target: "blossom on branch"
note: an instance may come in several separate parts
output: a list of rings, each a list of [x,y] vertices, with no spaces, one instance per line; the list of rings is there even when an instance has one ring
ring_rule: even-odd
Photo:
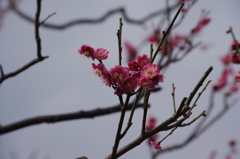
[[[236,82],[240,82],[240,71],[234,75],[235,81]]]
[[[203,28],[205,26],[211,21],[211,19],[207,17],[205,17],[201,19],[198,24],[196,28],[195,26],[194,30],[193,28],[191,32],[193,34],[199,33]]]
[[[129,69],[127,67],[123,67],[123,66],[118,65],[114,67],[115,68],[110,69],[109,73],[110,73],[112,80],[112,81],[116,86],[121,85],[121,83],[127,76],[128,78],[129,73]]]
[[[101,48],[98,48],[95,53],[95,58],[99,60],[103,60],[108,58],[108,56],[109,52],[105,49]]]
[[[141,55],[143,56],[138,56],[137,59],[138,65],[139,63],[140,68],[142,68],[146,65],[150,63],[150,58],[148,58],[146,54]]]
[[[237,50],[237,48],[240,48],[240,43],[237,41],[236,41],[232,43],[231,46],[231,50]]]
[[[133,45],[128,42],[125,42],[124,45],[127,51],[128,56],[128,60],[127,61],[129,62],[135,60],[137,56],[137,50]]]
[[[224,87],[226,86],[227,82],[228,75],[231,73],[231,69],[229,68],[225,68],[223,72],[221,77],[219,78],[218,83],[213,86],[213,88],[215,91],[219,91]]]
[[[230,56],[231,60],[232,63],[236,64],[240,64],[240,56],[238,56],[238,52],[236,51],[234,52],[232,52]]]
[[[229,54],[228,54],[224,56],[221,56],[220,58],[221,62],[225,65],[227,65],[231,62],[231,58]]]
[[[148,120],[146,127],[146,131],[149,131],[156,127],[156,121],[157,121],[156,117],[149,117]],[[158,136],[158,134],[155,134],[148,138],[149,140],[150,141],[156,142],[155,141],[157,140]]]
[[[80,49],[78,51],[79,53],[87,57],[91,57],[93,61],[95,58],[95,50],[91,47],[87,45],[82,45]]]
[[[111,83],[108,75],[108,73],[109,75],[108,70],[106,70],[104,64],[101,64],[101,63],[97,65],[96,66],[93,62],[92,65],[92,66],[94,70],[94,72],[93,70],[94,74],[98,75],[102,80],[105,85],[110,87],[111,85]]]
[[[152,141],[150,141],[151,146],[155,149],[159,151],[163,151],[160,145],[159,144]]]

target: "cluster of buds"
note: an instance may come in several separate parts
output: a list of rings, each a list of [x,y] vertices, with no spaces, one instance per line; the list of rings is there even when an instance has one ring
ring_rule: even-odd
[[[223,72],[221,77],[219,78],[218,83],[213,86],[213,88],[215,91],[219,91],[226,86],[228,77],[230,74],[231,73],[235,74],[230,76],[235,79],[234,80],[234,81],[229,88],[227,95],[230,95],[234,92],[238,91],[239,87],[238,83],[240,83],[240,71],[236,73],[232,73],[235,72],[231,70],[229,66],[231,64],[240,64],[240,44],[234,37],[233,39],[234,39],[232,44],[231,45],[230,50],[231,52],[224,56],[220,57],[220,59],[225,68]],[[232,31],[232,29],[231,29],[226,32],[228,33],[232,33],[233,37],[235,36],[234,35]]]
[[[212,20],[210,18],[206,17],[203,18],[199,21],[197,26],[193,29],[192,29],[191,33],[194,34],[198,33]]]
[[[109,52],[105,49],[101,48],[97,49],[96,50],[91,47],[87,45],[82,45],[78,52],[83,55],[89,57],[93,60],[97,59],[100,63],[96,65],[96,64],[92,63],[93,70],[94,74],[98,75],[106,86],[113,87],[115,90],[114,94],[120,95],[125,94],[129,94],[129,93],[133,94],[138,86],[144,88],[151,90],[161,82],[163,82],[163,80],[164,76],[161,74],[159,69],[156,64],[152,64],[150,58],[146,55],[138,56],[136,61],[132,61],[128,63],[128,67],[124,67],[120,65],[114,66],[116,67],[109,69],[111,70],[106,69],[104,64],[101,61],[107,59],[108,55]]]

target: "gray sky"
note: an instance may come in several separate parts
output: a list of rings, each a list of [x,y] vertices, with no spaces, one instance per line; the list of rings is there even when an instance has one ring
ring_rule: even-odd
[[[116,32],[119,26],[119,14],[111,17],[102,24],[94,25],[78,25],[62,31],[52,30],[44,28],[39,29],[42,40],[42,54],[50,57],[17,76],[2,82],[0,93],[0,124],[4,125],[34,116],[73,112],[80,110],[88,110],[100,107],[107,107],[117,104],[118,100],[117,96],[113,95],[113,90],[107,87],[92,73],[91,60],[79,55],[77,51],[82,44],[87,44],[95,48],[103,47],[111,53],[105,63],[108,69],[114,67],[118,61],[118,53]],[[214,70],[209,77],[213,82],[198,102],[198,106],[192,116],[196,116],[208,106],[210,87],[216,81],[222,70],[222,66],[217,57],[224,54],[228,51],[232,38],[224,32],[232,25],[236,37],[240,40],[240,30],[239,11],[240,1],[236,0],[201,0],[192,9],[181,26],[175,32],[186,34],[196,24],[202,10],[209,10],[212,20],[195,41],[202,41],[210,44],[210,48],[204,52],[199,49],[194,50],[189,56],[179,63],[172,65],[165,74],[165,81],[161,85],[163,91],[150,97],[151,108],[148,115],[158,116],[158,124],[172,115],[171,83],[175,83],[176,89],[176,101],[179,103],[183,97],[187,96],[209,66],[213,66]],[[118,121],[118,114],[111,115],[89,119],[62,122],[55,124],[40,124],[15,131],[0,136],[0,159],[10,159],[10,153],[17,153],[20,159],[25,159],[33,152],[38,152],[38,158],[48,157],[52,159],[66,158],[71,159],[85,155],[90,159],[103,158],[109,155],[113,144]],[[106,0],[100,1],[78,0],[66,1],[52,0],[42,2],[42,19],[52,13],[57,12],[48,22],[60,24],[78,18],[85,18],[98,17],[104,13],[110,8],[116,8],[120,6],[125,6],[129,15],[133,18],[140,18],[147,14],[164,7],[164,2],[155,0],[149,1],[130,1],[125,0],[117,1]],[[6,73],[13,71],[36,57],[36,48],[33,25],[21,19],[13,13],[8,13],[4,19],[3,25],[0,31],[0,62]],[[183,158],[205,159],[213,149],[218,151],[218,158],[224,158],[228,149],[227,144],[230,139],[235,139],[240,142],[239,133],[240,135],[239,119],[240,107],[239,103],[213,126],[194,142],[180,150],[165,154],[161,157],[167,159]],[[157,24],[153,20],[148,22],[144,28],[139,26],[131,25],[123,21],[123,40],[127,40],[136,45],[151,32],[151,26]],[[121,143],[121,147],[133,140],[140,134],[142,112],[140,109],[135,112],[134,123],[126,137]],[[162,144],[163,148],[183,141],[196,123],[189,127],[180,128]],[[149,150],[145,141],[138,147],[121,157],[122,159],[135,158],[149,158]],[[35,1],[25,0],[20,3],[20,9],[30,15],[35,16]],[[215,102],[215,113],[222,108],[222,94],[218,93]],[[147,45],[141,50],[141,54],[148,54],[149,47]],[[239,65],[234,68],[239,70]]]

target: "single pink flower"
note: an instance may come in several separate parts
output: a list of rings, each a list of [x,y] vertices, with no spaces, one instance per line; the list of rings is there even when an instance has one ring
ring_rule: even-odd
[[[148,120],[146,127],[146,131],[149,131],[156,127],[156,121],[157,121],[156,117],[149,117]]]
[[[110,78],[109,80],[108,70],[106,70],[104,64],[100,64],[96,65],[93,63],[92,62],[92,66],[94,70],[94,72],[93,70],[94,74],[98,75],[102,80],[104,84],[105,82],[105,85],[110,87],[111,85]]]
[[[240,64],[240,55],[239,57],[237,51],[236,51],[232,53],[231,54],[230,56],[232,63],[236,64]]]
[[[128,42],[125,42],[124,45],[127,51],[128,55],[128,62],[135,60],[137,55],[137,50],[133,45]]]
[[[161,36],[161,31],[162,30],[158,29],[154,31],[153,35],[148,38],[148,41],[152,43],[158,44],[160,42]]]
[[[123,80],[127,77],[129,76],[129,69],[127,67],[123,67],[123,66],[118,65],[114,67],[115,68],[110,69],[109,73],[110,73],[112,81],[116,86],[120,85]]]
[[[205,17],[201,19],[198,24],[196,28],[195,26],[194,30],[193,28],[191,32],[193,33],[191,34],[195,34],[200,32],[203,28],[204,27],[211,21],[211,19],[207,17]]]
[[[233,50],[237,50],[237,45],[239,49],[240,48],[240,44],[237,40],[235,43],[234,41],[231,45],[231,49]]]
[[[127,94],[130,93],[135,93],[135,89],[137,88],[138,78],[135,76],[129,76],[125,78],[122,83],[121,86],[123,93]]]
[[[231,85],[228,91],[228,95],[232,95],[231,94],[238,91],[239,87],[236,83],[232,85]]]
[[[156,64],[152,64],[150,63],[146,65],[142,68],[141,72],[141,76],[144,78],[152,78],[156,76],[156,75],[160,73],[160,71],[157,66]]]
[[[142,88],[146,88],[150,90],[154,88],[156,84],[150,79],[146,78],[140,78],[138,85],[142,87]]]
[[[128,66],[130,71],[139,71],[140,69],[138,62],[134,61],[132,61],[128,63]]]
[[[206,17],[205,17],[201,19],[199,25],[204,26],[208,24],[211,20],[210,18]]]
[[[108,56],[109,52],[105,49],[101,48],[98,48],[95,53],[95,58],[99,60],[103,60],[108,58]]]
[[[91,59],[94,60],[95,58],[95,54],[94,56],[95,52],[94,49],[91,47],[87,45],[82,45],[80,49],[78,51],[79,53],[85,56],[93,58]]]
[[[142,68],[146,65],[150,63],[150,58],[148,58],[146,54],[141,55],[143,56],[138,56],[137,59],[138,65],[139,63],[140,68]]]
[[[160,145],[152,141],[150,141],[151,146],[155,149],[159,151],[163,151]]]
[[[240,82],[240,71],[234,75],[235,82]]]
[[[221,56],[220,58],[221,62],[226,65],[227,65],[231,62],[231,58],[229,54],[228,54],[224,56]]]
[[[156,121],[157,121],[156,117],[149,117],[147,121],[146,130],[147,131],[149,131],[156,127]],[[155,142],[157,140],[158,136],[158,134],[155,134],[148,138],[149,141],[151,141]]]

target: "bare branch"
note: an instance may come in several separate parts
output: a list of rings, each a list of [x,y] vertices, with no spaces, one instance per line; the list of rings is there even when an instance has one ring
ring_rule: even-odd
[[[78,19],[64,23],[65,24],[59,24],[45,23],[41,26],[51,29],[61,30],[66,29],[75,25],[90,24],[94,24],[101,23],[108,19],[111,16],[115,14],[120,13],[125,21],[130,24],[140,25],[144,25],[145,22],[155,17],[165,13],[167,9],[163,9],[156,11],[153,12],[144,17],[138,19],[134,19],[129,17],[126,12],[126,9],[123,7],[117,7],[119,8],[112,9],[108,11],[104,14],[102,15],[98,18],[94,18],[88,19],[84,18],[82,19]],[[32,23],[34,23],[34,19],[18,9],[11,0],[9,0],[10,4],[13,9],[17,14],[17,15],[26,20]],[[179,7],[179,3],[177,3],[168,8],[171,11]]]
[[[0,135],[26,127],[33,125],[44,123],[54,123],[64,121],[79,119],[86,118],[93,118],[99,116],[115,113],[120,111],[120,105],[115,105],[117,106],[114,106],[106,108],[98,108],[88,111],[80,111],[72,113],[61,114],[53,115],[49,115],[41,116],[30,118],[13,123],[8,125],[2,126],[0,128]],[[131,110],[132,104],[131,102],[127,107],[126,110]],[[143,107],[143,104],[139,104],[135,106],[138,107]]]
[[[24,71],[35,64],[36,64],[42,61],[47,58],[48,58],[48,56],[44,56],[46,57],[42,57],[41,59],[35,58],[37,59],[34,59],[25,65],[15,71],[12,72],[7,74],[3,74],[0,79],[0,84],[5,80],[9,78],[13,77]]]
[[[12,73],[4,74],[3,71],[2,66],[0,67],[1,71],[0,85],[4,80],[5,80],[11,77],[13,77],[24,71],[35,64],[36,64],[41,61],[42,61],[47,58],[49,57],[47,56],[43,57],[41,54],[41,41],[39,33],[39,27],[40,25],[39,20],[41,9],[41,0],[37,0],[37,8],[35,20],[35,36],[37,47],[37,57],[39,58],[34,59],[23,66],[15,71],[11,72]]]

